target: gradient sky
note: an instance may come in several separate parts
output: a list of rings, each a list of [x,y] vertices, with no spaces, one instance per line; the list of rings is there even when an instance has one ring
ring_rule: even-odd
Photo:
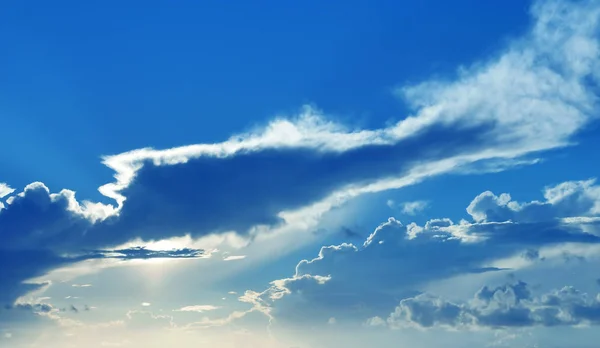
[[[0,9],[0,347],[221,347],[225,348],[450,347],[592,348],[600,338],[600,185],[597,181],[599,162],[600,2],[593,0],[547,0],[299,1],[57,1],[4,1]]]

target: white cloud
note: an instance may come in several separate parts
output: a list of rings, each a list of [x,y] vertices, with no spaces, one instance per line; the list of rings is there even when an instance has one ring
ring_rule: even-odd
[[[14,192],[15,190],[5,183],[0,182],[0,198],[3,198],[8,195]]]
[[[248,256],[244,255],[231,255],[223,258],[223,261],[231,261],[242,260],[246,258]]]
[[[428,202],[426,201],[414,201],[412,202],[405,202],[401,204],[402,208],[402,213],[409,215],[415,215],[419,212],[423,211],[424,209],[428,207]]]
[[[152,306],[151,305],[151,303],[147,302],[143,302],[142,301],[141,306],[146,307]]]
[[[369,318],[365,323],[366,326],[376,327],[379,326],[385,326],[387,325],[385,320],[380,317],[376,316],[375,317]]]
[[[422,211],[426,209],[429,205],[429,201],[419,200],[415,201],[398,203],[391,199],[386,202],[388,207],[395,211],[399,211],[404,214],[413,216]]]
[[[186,306],[181,308],[175,311],[186,312],[198,312],[200,313],[209,311],[213,311],[218,309],[222,307],[220,307],[211,305],[195,305],[191,306]]]
[[[92,284],[72,284],[72,288],[73,287],[83,288],[92,287]]]

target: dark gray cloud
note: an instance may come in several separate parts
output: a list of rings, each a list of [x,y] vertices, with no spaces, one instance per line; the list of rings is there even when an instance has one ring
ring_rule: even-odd
[[[109,250],[95,250],[90,252],[87,256],[89,258],[105,258],[129,260],[132,259],[141,259],[164,258],[198,258],[204,256],[205,254],[204,250],[198,249],[186,248],[170,250],[151,250],[144,247],[131,247],[133,248]]]

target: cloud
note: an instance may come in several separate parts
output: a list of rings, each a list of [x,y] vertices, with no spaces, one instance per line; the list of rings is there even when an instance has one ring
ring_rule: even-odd
[[[58,309],[54,308],[51,304],[39,302],[26,302],[22,301],[11,305],[4,305],[0,307],[0,329],[6,329],[23,322],[31,322],[32,320],[49,317],[58,311]]]
[[[205,255],[202,250],[188,248],[171,250],[151,250],[143,248],[134,248],[110,250],[82,251],[78,256],[59,256],[53,251],[42,249],[18,250],[8,250],[0,248],[0,263],[8,266],[0,269],[0,283],[2,287],[0,291],[0,305],[11,305],[23,294],[44,288],[49,283],[30,280],[43,276],[52,269],[91,259],[111,259],[124,260],[162,258],[197,258]],[[92,284],[73,284],[74,287],[88,287]]]
[[[144,247],[132,247],[132,248],[109,250],[95,250],[88,253],[87,258],[107,258],[128,260],[135,259],[145,259],[164,258],[168,259],[191,258],[200,258],[206,256],[204,250],[187,248],[168,250],[151,250]]]
[[[242,260],[246,258],[246,255],[232,255],[228,256],[227,256],[222,260],[226,261],[229,261]]]
[[[92,287],[92,285],[90,284],[72,284],[72,287],[76,287],[83,288]]]
[[[429,203],[426,201],[415,201],[411,202],[405,202],[400,204],[402,213],[408,215],[415,215],[419,212],[423,211],[424,209],[428,207]],[[388,200],[388,205],[390,205],[390,203]],[[392,204],[393,206],[393,201]]]
[[[195,305],[191,306],[186,306],[181,308],[175,311],[186,312],[199,312],[199,313],[216,310],[220,308],[222,308],[221,307],[210,305]]]
[[[14,192],[15,190],[5,183],[0,182],[0,198],[3,198],[10,194]]]
[[[52,269],[70,264],[76,260],[57,256],[53,252],[42,250],[38,251],[26,250],[18,251],[4,250],[0,250],[0,264],[7,265],[0,270],[0,284],[2,284],[0,292],[0,305],[12,305],[22,295],[29,292],[42,289],[49,284],[45,282],[33,282],[28,280],[41,276]]]
[[[14,297],[23,281],[75,260],[63,256],[87,250],[110,249],[137,238],[149,241],[190,234],[193,238],[231,231],[253,238],[263,226],[275,226],[288,223],[290,214],[321,203],[321,212],[361,194],[411,185],[432,176],[457,171],[467,171],[473,164],[479,171],[487,160],[509,167],[511,162],[523,164],[523,156],[571,144],[572,137],[597,116],[596,94],[589,83],[597,83],[599,75],[597,30],[600,6],[593,2],[539,2],[532,10],[534,21],[531,32],[507,46],[497,57],[460,70],[456,78],[448,81],[430,80],[417,85],[400,88],[398,93],[412,109],[411,115],[386,128],[371,130],[353,130],[330,121],[318,110],[307,108],[296,118],[274,120],[262,129],[233,137],[221,143],[193,145],[163,150],[141,149],[103,158],[103,163],[115,171],[115,181],[100,187],[100,192],[115,201],[113,205],[75,200],[75,192],[68,190],[52,193],[41,183],[32,183],[23,192],[9,198],[0,213],[0,253],[17,253],[35,250],[36,260],[19,277],[2,275],[2,299]]]
[[[489,191],[483,192],[472,201],[467,210],[476,222],[492,221],[501,221],[516,220],[526,222],[537,221],[550,221],[558,218],[577,217],[583,213],[587,215],[600,215],[600,187],[595,185],[595,179],[582,181],[568,181],[552,187],[546,187],[544,191],[545,202],[536,201],[524,204],[512,201],[510,195],[505,193],[498,196]]]
[[[566,246],[581,245],[600,245],[600,238],[581,227],[580,220],[597,216],[598,188],[592,180],[561,183],[544,189],[545,200],[521,203],[512,200],[508,194],[495,195],[488,191],[475,197],[466,210],[472,217],[471,223],[464,220],[457,224],[448,219],[431,219],[423,226],[412,223],[405,226],[393,218],[382,224],[359,246],[347,243],[322,247],[316,258],[299,261],[293,277],[276,280],[259,296],[272,310],[277,319],[307,321],[323,315],[323,320],[331,316],[355,318],[376,316],[383,308],[401,298],[416,298],[426,284],[460,275],[502,271],[511,268],[525,267],[529,264],[557,258],[563,263],[575,258],[585,260],[588,253]],[[447,303],[447,307],[432,307],[427,310],[455,313],[459,308]],[[429,299],[424,302],[415,302],[415,306],[433,306],[438,300]],[[572,215],[578,217],[565,224],[564,217]],[[406,302],[407,307],[414,302]]]
[[[93,244],[119,244],[138,236],[156,239],[182,234],[184,230],[197,234],[233,230],[243,233],[254,225],[274,223],[280,220],[279,212],[297,209],[325,198],[334,192],[347,190],[349,185],[356,189],[377,190],[382,180],[393,186],[389,179],[404,177],[420,165],[453,162],[443,173],[465,164],[484,159],[514,158],[525,154],[568,144],[569,138],[589,121],[595,111],[595,95],[587,86],[588,78],[596,78],[598,71],[594,63],[598,55],[596,35],[598,9],[591,5],[552,2],[534,8],[536,24],[532,32],[510,46],[497,58],[464,70],[456,81],[432,81],[400,89],[403,96],[414,108],[415,114],[384,129],[350,131],[341,125],[327,121],[315,109],[306,109],[298,120],[275,120],[262,130],[233,137],[223,143],[194,145],[164,150],[142,149],[104,158],[104,163],[115,171],[116,182],[103,186],[100,191],[117,201],[122,208],[115,217],[86,234],[87,242]],[[85,215],[90,204],[78,209],[71,200],[72,211]],[[63,191],[55,200],[69,201],[72,192]],[[559,5],[565,16],[553,15]],[[566,55],[558,47],[574,48]],[[235,214],[229,207],[234,199],[237,207]],[[236,192],[235,199],[226,192]],[[556,28],[563,29],[553,37]],[[375,163],[378,170],[369,170]]]
[[[341,226],[340,229],[344,237],[349,238],[355,238],[362,239],[363,237],[361,234],[356,231],[356,228],[352,228],[345,226]]]
[[[127,319],[125,322],[127,328],[135,330],[143,330],[147,332],[147,330],[153,330],[170,329],[174,327],[173,318],[167,315],[158,315],[147,311],[129,310],[126,315]]]
[[[527,284],[522,282],[490,288],[486,286],[476,293],[474,298],[469,302],[456,304],[428,294],[424,294],[411,298],[403,299],[386,321],[391,328],[401,328],[412,326],[423,328],[442,327],[471,329],[477,327],[505,328],[509,327],[554,326],[596,325],[600,324],[600,294],[592,297],[580,292],[572,287],[567,287],[536,297],[532,296]]]

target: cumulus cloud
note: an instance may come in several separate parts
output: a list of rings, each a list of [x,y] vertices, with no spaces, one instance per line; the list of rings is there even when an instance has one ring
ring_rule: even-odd
[[[595,178],[590,180],[565,182],[555,186],[544,188],[544,195],[545,201],[538,201],[522,204],[512,200],[510,195],[505,193],[498,196],[489,191],[483,192],[472,201],[467,210],[476,222],[495,221],[507,221],[512,220],[526,222],[550,221],[561,218],[567,218],[582,217],[582,213],[589,217],[600,214],[600,187],[595,184]]]
[[[538,3],[532,10],[534,23],[531,32],[507,46],[497,57],[462,69],[454,80],[444,81],[432,80],[399,89],[399,93],[412,109],[411,115],[386,128],[371,130],[352,130],[327,120],[319,111],[307,107],[297,119],[277,119],[260,130],[232,137],[222,143],[193,145],[164,150],[141,149],[103,158],[103,163],[115,171],[115,181],[101,187],[100,192],[115,201],[113,205],[76,201],[74,192],[67,189],[53,194],[41,183],[30,184],[23,192],[9,198],[0,213],[0,253],[23,252],[27,250],[43,250],[44,256],[19,277],[2,276],[11,293],[17,292],[16,284],[73,260],[62,256],[80,251],[112,248],[134,239],[155,240],[188,234],[195,238],[211,233],[232,231],[253,236],[257,226],[282,224],[288,221],[289,213],[323,202],[322,211],[358,195],[411,185],[431,176],[461,170],[486,162],[518,163],[526,155],[570,144],[571,137],[597,116],[596,96],[589,83],[599,78],[597,29],[600,7],[594,2],[547,1]]]
[[[424,294],[411,298],[403,299],[387,319],[387,324],[392,328],[401,328],[409,326],[414,326],[422,328],[443,327],[471,329],[477,327],[505,328],[510,327],[577,325],[595,325],[600,324],[600,294],[592,296],[581,292],[572,287],[566,287],[537,297],[533,296],[527,284],[523,282],[495,287],[486,286],[476,293],[471,301],[464,303],[456,304],[429,294]]]
[[[495,195],[489,191],[476,196],[467,209],[473,221],[464,220],[457,224],[449,219],[431,219],[423,227],[413,223],[405,226],[393,218],[382,224],[359,246],[347,243],[322,247],[317,257],[299,262],[292,277],[274,281],[260,296],[273,310],[277,318],[292,318],[303,320],[321,315],[329,317],[333,314],[347,317],[376,314],[389,304],[398,301],[398,297],[413,299],[403,303],[407,306],[430,306],[421,310],[457,314],[461,308],[449,304],[435,306],[440,300],[420,297],[415,297],[426,284],[464,274],[502,271],[508,267],[519,267],[530,262],[541,262],[548,257],[558,257],[566,263],[571,257],[585,260],[585,256],[577,254],[577,248],[567,254],[558,250],[567,245],[598,245],[600,238],[573,222],[565,223],[564,216],[595,217],[600,196],[596,195],[598,188],[592,180],[561,183],[544,189],[545,200],[522,203],[514,202],[508,194]],[[507,258],[514,258],[524,261],[502,267],[507,262],[497,262]],[[525,291],[518,287],[512,287],[514,291]],[[453,320],[465,319],[457,315]],[[454,325],[451,321],[443,325]]]

